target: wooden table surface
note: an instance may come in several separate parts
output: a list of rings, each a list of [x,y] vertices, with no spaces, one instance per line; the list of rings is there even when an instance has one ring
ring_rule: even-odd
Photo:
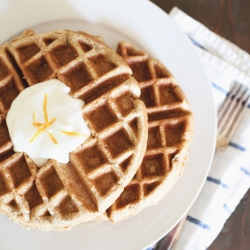
[[[176,6],[190,16],[203,24],[212,31],[237,45],[244,50],[250,53],[250,0],[150,0],[167,13],[169,13],[172,8]],[[250,249],[250,188],[237,207],[235,211],[226,222],[221,232],[209,248],[207,250],[246,250]]]

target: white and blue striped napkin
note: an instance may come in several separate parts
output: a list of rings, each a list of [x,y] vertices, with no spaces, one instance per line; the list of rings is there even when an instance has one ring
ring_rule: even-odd
[[[214,240],[222,229],[224,224],[236,207],[250,186],[250,105],[248,105],[242,121],[228,147],[223,151],[216,152],[214,158],[211,168],[204,185],[197,199],[189,211],[185,225],[176,247],[176,250],[199,250],[206,249]],[[190,38],[193,42],[199,55],[210,80],[212,87],[216,106],[219,108],[229,91],[234,82],[238,81],[246,85],[250,86],[250,55],[235,45],[207,29],[206,27],[175,7],[170,11],[170,16],[178,25]],[[146,250],[154,249],[153,245]]]

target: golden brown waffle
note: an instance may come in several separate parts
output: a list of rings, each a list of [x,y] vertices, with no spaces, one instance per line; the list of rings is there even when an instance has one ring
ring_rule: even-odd
[[[2,107],[0,121],[0,211],[16,222],[26,227],[44,230],[63,230],[83,222],[102,218],[102,214],[118,197],[133,177],[141,162],[146,149],[147,131],[147,117],[145,105],[139,100],[140,90],[137,82],[131,75],[131,70],[123,59],[103,43],[92,36],[82,32],[77,32],[60,30],[36,35],[29,31],[19,38],[15,39],[0,51],[0,78],[13,78],[16,82],[10,91],[1,95]],[[92,136],[74,151],[70,155],[70,163],[62,164],[52,160],[39,169],[26,154],[13,152],[12,147],[5,120],[5,115],[14,96],[14,90],[20,90],[24,83],[25,87],[56,77],[71,88],[71,96],[84,99],[83,116],[90,129]]]
[[[160,200],[176,182],[183,172],[185,163],[188,155],[188,147],[193,133],[192,116],[187,100],[176,80],[168,70],[157,60],[149,57],[145,51],[137,51],[129,42],[119,42],[117,50],[120,55],[127,61],[133,71],[133,75],[139,83],[141,90],[141,99],[146,104],[148,116],[148,136],[147,149],[142,163],[136,174],[132,180],[126,187],[121,195],[112,206],[108,209],[107,213],[110,220],[115,223],[120,221],[139,212],[147,206],[157,204]]]

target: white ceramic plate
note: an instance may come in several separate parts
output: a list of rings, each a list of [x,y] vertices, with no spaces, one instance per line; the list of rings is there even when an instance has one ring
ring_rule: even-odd
[[[70,249],[122,249],[143,249],[159,239],[171,229],[189,209],[200,191],[209,170],[213,154],[216,134],[216,118],[211,89],[206,75],[192,44],[167,14],[150,2],[145,0],[128,0],[124,1],[110,0],[44,0],[40,1],[26,0],[21,1],[7,0],[0,0],[0,45],[13,37],[20,34],[25,28],[34,28],[35,32],[49,31],[60,28],[65,29],[85,30],[90,33],[103,36],[108,45],[115,48],[118,41],[126,38],[140,48],[147,50],[153,57],[157,58],[165,64],[177,79],[189,100],[194,116],[195,135],[191,146],[189,160],[183,175],[174,187],[157,206],[148,207],[141,213],[114,226],[109,222],[95,222],[87,223],[74,227],[70,232],[42,232],[31,230],[27,230],[9,221],[4,215],[0,215],[0,243],[1,249],[59,249],[63,250]]]

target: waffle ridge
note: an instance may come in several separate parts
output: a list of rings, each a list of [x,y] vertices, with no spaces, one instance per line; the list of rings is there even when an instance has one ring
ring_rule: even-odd
[[[131,181],[125,188],[121,195],[107,211],[108,218],[114,223],[116,223],[138,213],[148,206],[157,204],[162,198],[174,185],[183,173],[188,156],[188,149],[193,133],[193,116],[186,98],[175,78],[159,60],[150,57],[145,51],[138,50],[130,43],[126,41],[122,41],[118,43],[117,52],[127,61],[133,72],[133,75],[137,80],[141,89],[141,95],[140,99],[144,101],[147,109],[148,119],[148,135],[147,148],[142,163]]]
[[[0,141],[0,211],[16,222],[28,228],[44,230],[64,230],[83,222],[103,219],[105,211],[119,196],[133,177],[141,162],[146,148],[147,115],[144,103],[139,99],[140,91],[137,81],[131,75],[131,70],[123,59],[98,39],[86,33],[65,30],[36,34],[29,30],[20,37],[15,39],[5,46],[1,56],[10,54],[13,59],[7,69],[13,73],[20,82],[22,88],[50,79],[57,78],[63,82],[71,88],[70,95],[85,100],[85,105],[82,110],[83,116],[90,129],[92,136],[70,154],[70,162],[64,165],[52,159],[39,169],[25,153],[15,153],[8,134],[5,120],[7,109],[1,113],[0,122],[0,131],[5,139]]]
[[[6,45],[2,45],[1,47],[0,45],[0,115],[3,116],[7,113],[9,109],[12,102],[17,96],[24,88],[25,87],[14,67],[10,58],[6,50]]]

